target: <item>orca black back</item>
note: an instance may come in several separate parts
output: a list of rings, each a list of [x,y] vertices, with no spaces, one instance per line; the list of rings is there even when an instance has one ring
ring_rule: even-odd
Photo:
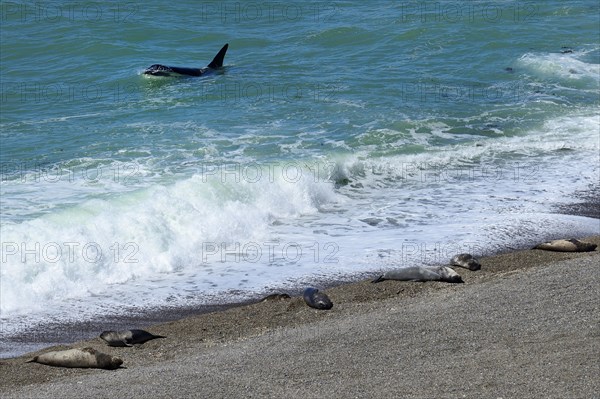
[[[144,71],[143,74],[155,76],[171,76],[175,75],[192,76],[196,77],[201,76],[212,70],[222,68],[225,55],[228,48],[228,44],[225,44],[209,64],[204,68],[195,68],[179,67],[167,66],[159,64],[153,64]]]

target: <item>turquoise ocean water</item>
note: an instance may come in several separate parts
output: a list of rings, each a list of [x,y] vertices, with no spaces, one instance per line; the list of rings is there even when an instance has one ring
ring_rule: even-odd
[[[278,289],[291,289],[319,281],[344,278],[413,263],[443,263],[458,250],[484,254],[525,246],[569,232],[574,235],[600,234],[599,220],[551,213],[556,205],[573,201],[573,193],[599,184],[600,118],[600,10],[597,1],[558,1],[238,2],[186,1],[171,2],[2,2],[1,7],[1,97],[0,134],[1,194],[0,336],[8,337],[50,322],[77,322],[143,310],[238,301]],[[225,42],[230,44],[223,71],[200,78],[147,78],[141,72],[151,64],[205,67]],[[4,344],[3,355],[25,350]]]

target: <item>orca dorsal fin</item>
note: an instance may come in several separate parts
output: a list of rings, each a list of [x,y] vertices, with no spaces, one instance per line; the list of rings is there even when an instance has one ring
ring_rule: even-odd
[[[224,58],[228,48],[228,44],[225,44],[208,66],[208,68],[210,68],[214,69],[222,67]]]

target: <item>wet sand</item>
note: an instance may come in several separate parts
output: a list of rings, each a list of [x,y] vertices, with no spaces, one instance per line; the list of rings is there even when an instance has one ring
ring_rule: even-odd
[[[514,397],[589,398],[598,395],[600,368],[600,251],[590,253],[560,253],[536,250],[516,251],[481,259],[482,271],[473,271],[457,268],[466,284],[398,282],[389,280],[374,285],[368,281],[342,285],[326,291],[335,304],[330,312],[308,308],[300,297],[252,304],[155,325],[147,330],[168,337],[131,348],[109,348],[99,338],[75,343],[69,347],[89,346],[124,359],[124,368],[113,371],[89,369],[63,369],[25,362],[35,354],[0,361],[0,393],[2,397],[78,397],[214,397],[356,397],[449,398]],[[600,236],[584,239],[600,245]]]

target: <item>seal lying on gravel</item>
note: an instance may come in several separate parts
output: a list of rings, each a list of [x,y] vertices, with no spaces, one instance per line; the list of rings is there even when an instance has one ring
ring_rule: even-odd
[[[34,362],[46,365],[58,367],[77,368],[96,368],[113,370],[118,368],[124,363],[122,359],[103,353],[89,347],[81,348],[49,352],[36,356],[27,362]]]
[[[303,298],[307,305],[313,308],[323,310],[327,310],[332,308],[333,304],[326,294],[319,292],[319,290],[315,288],[309,287],[304,290],[303,294]]]
[[[133,330],[121,331],[105,331],[100,334],[100,338],[107,342],[108,346],[119,347],[130,347],[136,344],[142,344],[150,340],[158,338],[167,338],[159,335],[154,335],[144,330],[134,329]]]
[[[597,245],[595,244],[584,242],[574,239],[561,239],[559,240],[555,240],[537,245],[533,249],[547,250],[551,251],[564,252],[588,252],[596,250]]]
[[[469,270],[474,271],[481,269],[481,265],[477,259],[473,255],[466,253],[462,253],[464,254],[459,254],[454,256],[451,260],[451,265],[469,269]]]
[[[371,282],[375,283],[387,280],[412,281],[443,281],[453,283],[463,283],[461,276],[448,266],[412,266],[410,267],[405,267],[389,271],[380,276]]]

